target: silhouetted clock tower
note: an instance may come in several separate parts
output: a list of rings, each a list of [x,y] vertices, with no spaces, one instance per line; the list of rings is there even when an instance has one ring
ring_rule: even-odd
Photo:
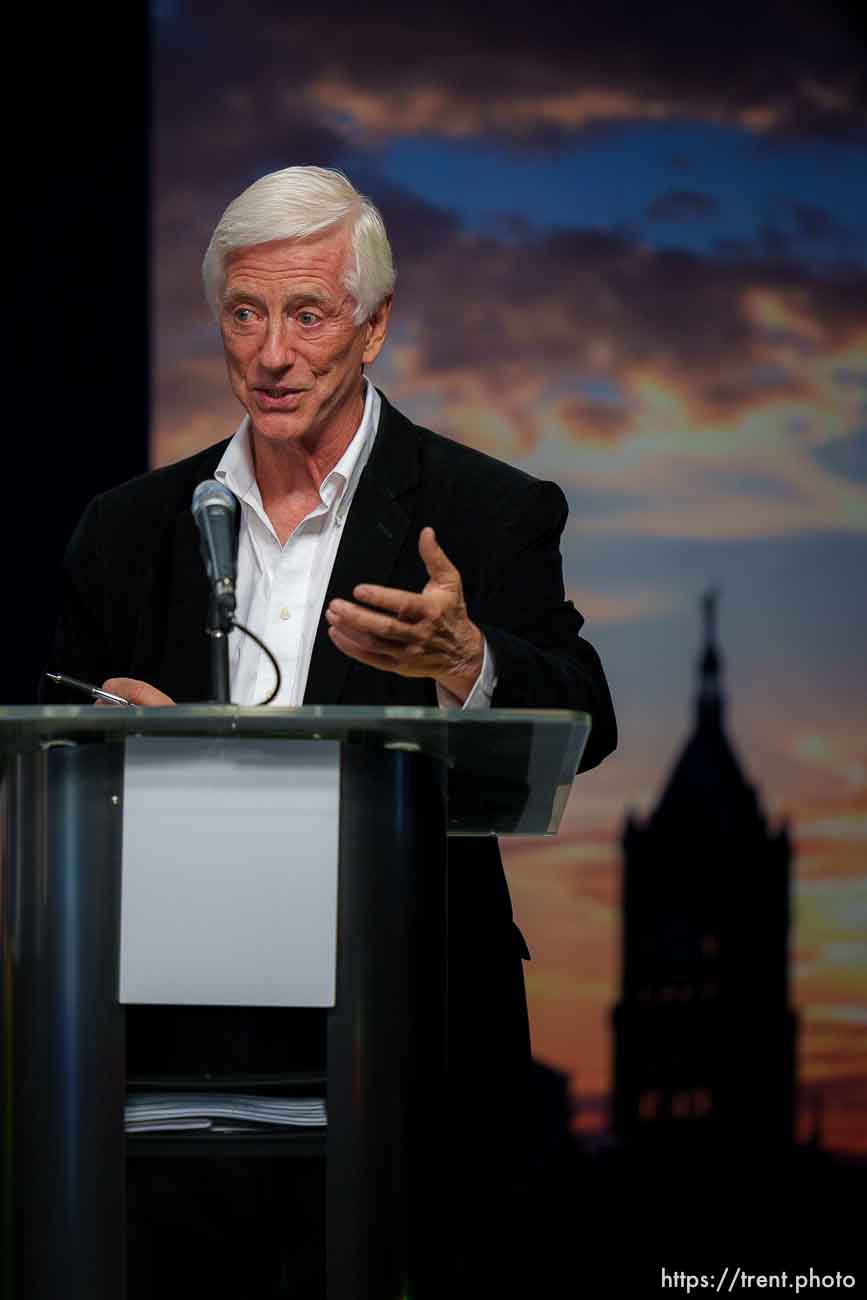
[[[623,929],[621,994],[613,1013],[614,1043],[613,1129],[621,1139],[725,1145],[731,1152],[760,1145],[769,1151],[794,1142],[796,1086],[796,1015],[789,1007],[788,968],[790,845],[786,828],[771,829],[727,737],[716,626],[716,593],[703,597],[704,643],[698,666],[698,689],[694,728],[655,809],[643,823],[630,816],[625,824],[622,906]]]

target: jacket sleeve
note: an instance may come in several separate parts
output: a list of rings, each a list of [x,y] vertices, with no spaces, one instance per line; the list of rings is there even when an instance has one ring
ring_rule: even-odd
[[[554,483],[537,482],[527,506],[501,539],[491,563],[497,565],[480,604],[478,623],[495,658],[497,683],[491,703],[496,708],[555,708],[587,711],[592,717],[592,730],[579,768],[580,772],[594,767],[617,746],[617,729],[611,696],[599,657],[591,644],[579,635],[584,619],[565,597],[559,541],[569,512],[565,496]]]
[[[46,670],[63,673],[97,685],[112,674],[108,611],[110,597],[108,572],[100,540],[100,507],[98,498],[88,506],[67,547],[61,571],[60,613]],[[40,704],[83,704],[88,702],[82,693],[55,686],[42,677],[39,688]]]

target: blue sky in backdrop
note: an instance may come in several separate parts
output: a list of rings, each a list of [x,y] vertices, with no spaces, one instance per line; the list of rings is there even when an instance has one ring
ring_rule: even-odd
[[[566,582],[609,671],[622,728],[620,753],[578,783],[557,841],[511,843],[507,863],[517,912],[535,956],[527,974],[537,1055],[570,1072],[584,1127],[603,1125],[610,1074],[609,1010],[617,995],[619,834],[627,808],[649,811],[690,729],[701,591],[719,585],[730,735],[772,818],[789,817],[796,846],[792,994],[801,1012],[800,1075],[805,1099],[822,1096],[829,1145],[867,1151],[867,714],[864,666],[867,648],[867,54],[853,15],[840,5],[732,3],[654,13],[631,3],[569,13],[550,3],[458,9],[324,3],[306,16],[275,2],[230,6],[175,1],[154,6],[154,464],[173,460],[232,433],[241,415],[227,389],[216,330],[202,302],[197,271],[212,228],[229,200],[260,174],[297,162],[341,167],[383,207],[395,250],[399,281],[390,339],[373,377],[412,418],[562,484],[573,508],[564,547]],[[732,885],[749,903],[749,867],[732,863]]]

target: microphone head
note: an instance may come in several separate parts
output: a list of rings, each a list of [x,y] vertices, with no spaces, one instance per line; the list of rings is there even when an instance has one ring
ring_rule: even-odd
[[[205,480],[197,486],[193,495],[192,512],[199,534],[201,554],[212,589],[212,597],[228,618],[235,610],[236,552],[235,518],[237,510],[237,500],[228,488],[216,480]],[[227,621],[224,630],[232,624]]]
[[[216,479],[202,481],[195,489],[192,500],[192,512],[197,521],[202,511],[212,506],[216,506],[226,509],[233,515],[237,508],[237,499],[231,491]]]

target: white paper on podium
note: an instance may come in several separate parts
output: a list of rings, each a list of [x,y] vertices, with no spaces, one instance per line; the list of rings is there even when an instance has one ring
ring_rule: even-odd
[[[132,737],[127,740],[125,762],[119,999],[125,1003],[322,1007],[334,1005],[339,811],[339,743],[329,741]]]

